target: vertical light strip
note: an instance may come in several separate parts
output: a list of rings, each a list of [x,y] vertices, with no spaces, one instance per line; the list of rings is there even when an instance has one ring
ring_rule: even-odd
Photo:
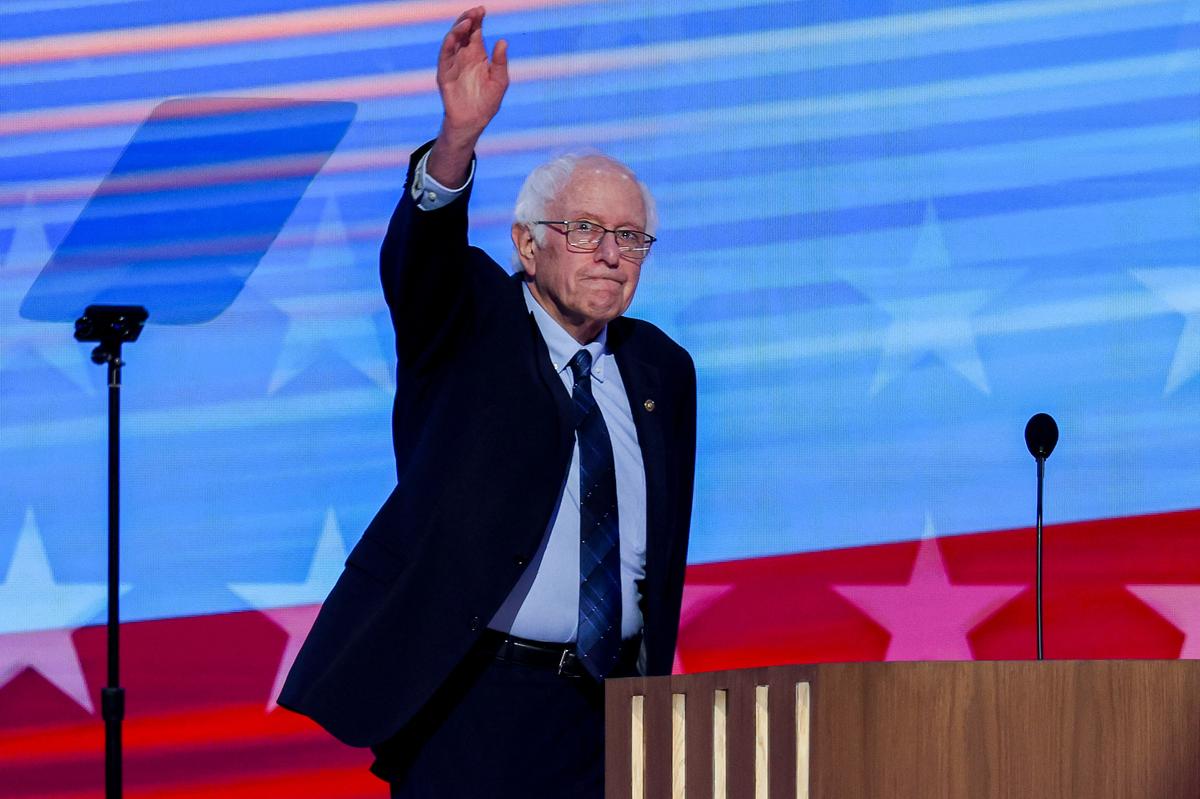
[[[754,793],[755,799],[768,799],[769,793],[769,686],[761,685],[755,687],[755,718]]]
[[[713,799],[727,799],[727,756],[726,733],[727,707],[727,689],[715,689],[713,699]]]
[[[796,742],[796,799],[809,799],[810,742],[811,707],[810,700],[810,685],[806,682],[796,683],[796,705],[795,710]]]
[[[672,777],[672,799],[685,799],[686,795],[686,694],[676,693],[672,695],[672,743],[671,747]]]
[[[632,799],[645,799],[645,748],[644,725],[644,696],[635,695],[631,697],[631,775]]]
[[[754,691],[754,799],[768,799],[770,792],[770,716],[767,700],[770,696],[770,685],[756,685]]]

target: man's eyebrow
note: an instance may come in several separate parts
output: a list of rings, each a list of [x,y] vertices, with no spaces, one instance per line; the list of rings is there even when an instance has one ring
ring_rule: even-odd
[[[583,220],[592,221],[603,224],[601,221],[602,215],[593,213],[586,211],[577,211],[574,216],[569,217],[569,221]],[[616,229],[630,229],[643,230],[644,226],[631,221],[614,223],[610,226]]]

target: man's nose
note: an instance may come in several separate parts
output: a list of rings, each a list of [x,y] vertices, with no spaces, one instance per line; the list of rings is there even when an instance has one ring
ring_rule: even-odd
[[[615,239],[615,235],[610,232],[606,232],[600,241],[595,253],[595,260],[602,262],[611,267],[615,267],[619,265],[620,257],[621,253]]]

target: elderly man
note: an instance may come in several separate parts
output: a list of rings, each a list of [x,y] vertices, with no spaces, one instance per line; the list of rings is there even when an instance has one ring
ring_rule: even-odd
[[[600,155],[559,158],[533,171],[520,193],[512,233],[519,272],[511,276],[467,241],[467,206],[473,178],[475,144],[498,110],[507,85],[506,42],[499,41],[489,59],[482,40],[482,7],[461,14],[443,42],[436,71],[445,114],[437,140],[413,154],[404,195],[393,217],[381,253],[382,282],[396,332],[398,367],[392,430],[399,483],[353,550],[284,686],[279,703],[310,716],[346,743],[374,748],[374,772],[391,783],[393,797],[600,797],[603,789],[603,680],[610,676],[669,673],[675,647],[691,507],[695,443],[695,375],[690,356],[655,327],[623,316],[634,295],[655,225],[651,196],[626,166]]]

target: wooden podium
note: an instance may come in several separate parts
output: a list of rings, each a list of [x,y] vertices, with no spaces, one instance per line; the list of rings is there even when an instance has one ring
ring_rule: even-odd
[[[1175,799],[1200,797],[1200,661],[983,661],[831,664],[774,667],[655,678],[633,678],[606,681],[606,799],[856,799],[934,799],[939,797],[1037,799],[1098,799],[1108,797]]]

